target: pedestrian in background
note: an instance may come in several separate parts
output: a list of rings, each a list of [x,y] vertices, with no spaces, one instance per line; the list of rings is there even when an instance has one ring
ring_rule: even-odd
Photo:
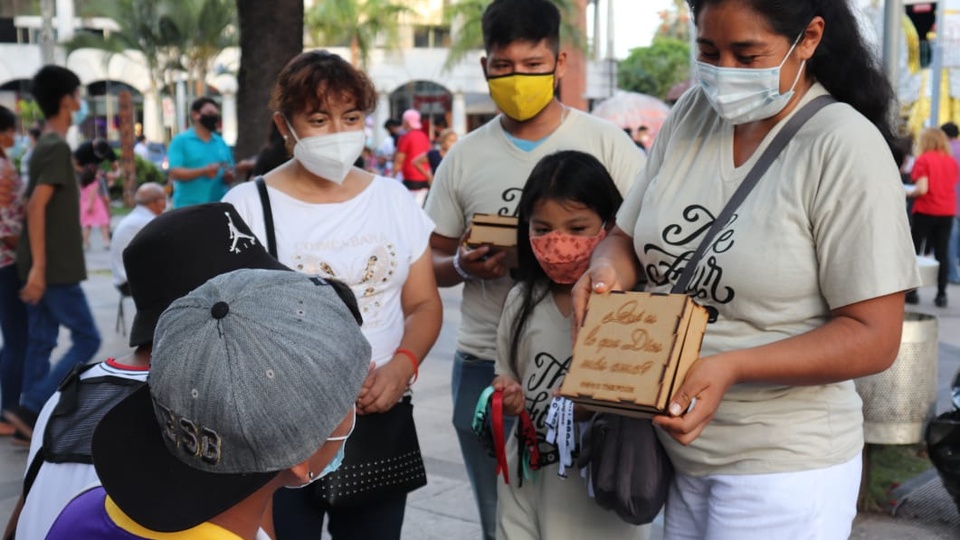
[[[937,307],[947,307],[948,302],[946,293],[949,271],[948,247],[957,209],[957,185],[960,178],[960,167],[954,159],[946,134],[938,128],[926,128],[920,133],[917,143],[917,155],[911,175],[916,189],[907,195],[914,199],[912,227],[912,235],[916,253],[920,254],[931,249],[939,265],[937,283],[937,293],[934,302]],[[915,289],[907,293],[906,302],[912,304],[919,303],[919,295]]]
[[[107,178],[115,179],[119,166],[116,154],[104,139],[96,139],[82,144],[73,152],[81,188],[80,197],[80,216],[84,250],[90,249],[89,237],[92,227],[100,228],[104,247],[109,250],[111,237],[110,230],[109,191]],[[113,170],[109,172],[102,170],[101,165],[106,162],[110,162]]]
[[[28,343],[24,366],[23,392],[19,405],[5,410],[3,414],[23,437],[30,438],[39,411],[64,377],[76,366],[89,362],[100,346],[100,337],[84,292],[79,283],[87,278],[80,226],[80,209],[79,188],[70,149],[65,139],[67,131],[72,124],[72,113],[80,109],[80,80],[73,72],[60,66],[48,65],[40,69],[32,80],[32,92],[46,119],[45,131],[38,141],[30,161],[30,176],[26,190],[25,223],[18,246],[17,261],[20,279],[25,283],[19,296],[27,304],[28,326]],[[51,368],[50,357],[56,345],[61,325],[70,330],[72,343],[62,358]]]
[[[9,410],[18,406],[22,389],[24,364],[27,345],[27,309],[19,296],[21,284],[17,271],[16,252],[22,228],[23,213],[22,182],[5,150],[14,146],[16,130],[16,118],[13,112],[0,105],[0,178],[11,185],[14,197],[11,203],[0,206],[0,329],[3,347],[0,351],[0,410]],[[10,436],[16,433],[14,426],[0,417],[0,436]]]
[[[948,246],[948,281],[952,284],[960,284],[960,182],[957,183],[957,207],[955,213]],[[960,166],[960,133],[960,129],[954,122],[948,122],[941,126],[941,130],[947,135],[952,155],[955,162]]]
[[[431,145],[429,138],[423,130],[420,112],[414,109],[409,109],[402,114],[404,133],[400,136],[393,159],[393,172],[399,171],[404,185],[415,197],[418,203],[422,206],[430,186],[430,173],[415,166],[415,160],[430,151]]]
[[[414,159],[413,166],[420,172],[426,176],[428,180],[428,184],[432,184],[434,176],[442,160],[446,155],[449,150],[458,140],[458,134],[450,128],[442,130],[437,139],[437,147],[430,150],[426,153]]]
[[[192,127],[174,137],[171,141],[168,153],[169,175],[173,182],[174,188],[172,203],[174,208],[219,201],[235,179],[233,155],[231,151],[217,131],[221,120],[218,105],[210,97],[200,97],[191,104],[191,113]]]

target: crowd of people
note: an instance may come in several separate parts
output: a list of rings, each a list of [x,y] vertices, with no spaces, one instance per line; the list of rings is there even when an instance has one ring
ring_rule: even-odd
[[[548,435],[547,408],[572,362],[572,343],[590,296],[623,289],[670,293],[684,274],[682,291],[717,314],[705,333],[700,357],[653,426],[675,470],[665,508],[665,539],[848,538],[861,482],[862,412],[852,379],[885,370],[898,351],[905,301],[920,284],[914,254],[926,242],[943,262],[955,214],[957,174],[945,129],[923,132],[911,176],[913,239],[894,151],[893,90],[863,39],[849,4],[835,1],[689,0],[696,27],[698,83],[679,99],[651,147],[642,135],[635,141],[617,126],[565,105],[556,92],[570,66],[560,41],[561,13],[550,0],[495,0],[482,12],[483,72],[501,114],[460,140],[448,130],[431,142],[418,111],[410,109],[384,127],[398,138],[389,152],[367,148],[366,119],[376,105],[376,91],[367,75],[334,53],[308,50],[291,59],[278,74],[269,107],[274,114],[271,138],[259,158],[236,162],[220,135],[217,103],[202,97],[191,106],[192,128],[171,141],[172,211],[161,186],[144,184],[112,241],[114,284],[137,305],[127,355],[90,364],[101,342],[80,283],[86,279],[83,226],[95,227],[99,190],[64,139],[80,101],[78,77],[64,67],[44,66],[33,79],[33,92],[47,119],[23,178],[0,160],[1,432],[31,443],[22,496],[3,538],[227,538],[288,540],[319,537],[324,524],[333,539],[400,539],[408,493],[427,482],[410,404],[421,365],[436,341],[444,318],[438,287],[462,286],[461,318],[451,376],[452,420],[486,539],[648,538],[651,526],[630,524],[593,502],[590,487],[576,474],[563,474],[563,453]],[[492,388],[502,392],[503,412],[535,419],[509,429],[506,469],[522,470],[518,445],[533,444],[540,457],[537,477],[508,484],[473,427],[479,400]],[[518,217],[516,262],[493,245],[467,246],[476,214]],[[70,329],[72,345],[57,363],[49,361],[61,326]],[[16,118],[0,109],[0,143],[10,146]],[[936,305],[945,305],[949,266],[942,264]],[[93,143],[82,152],[110,161],[104,149]],[[724,210],[732,199],[740,204],[727,219]],[[777,135],[796,128],[781,148]]]

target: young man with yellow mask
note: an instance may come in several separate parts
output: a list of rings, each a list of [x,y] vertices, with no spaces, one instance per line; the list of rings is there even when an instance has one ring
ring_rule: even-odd
[[[497,328],[504,301],[512,283],[505,262],[506,254],[485,246],[470,250],[463,245],[474,213],[515,216],[521,190],[534,166],[544,157],[560,150],[579,150],[593,155],[607,168],[623,195],[642,169],[645,159],[627,135],[617,126],[564,105],[556,96],[557,84],[566,72],[566,53],[559,50],[560,12],[550,0],[494,0],[483,13],[482,24],[486,55],[481,61],[492,97],[502,113],[452,147],[437,171],[425,209],[437,226],[431,238],[436,278],[440,286],[454,286],[463,282],[462,317],[452,375],[453,421],[479,509],[485,539],[494,539],[496,528],[496,461],[488,456],[470,427],[480,393],[493,381]],[[565,373],[569,359],[560,359],[559,370]]]

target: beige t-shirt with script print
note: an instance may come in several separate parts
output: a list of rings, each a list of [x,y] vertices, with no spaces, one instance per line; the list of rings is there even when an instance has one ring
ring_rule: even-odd
[[[622,194],[626,194],[629,187],[638,176],[645,162],[644,155],[621,129],[611,123],[569,108],[567,116],[558,128],[530,152],[524,152],[509,140],[497,117],[455,144],[444,158],[437,172],[424,209],[436,225],[435,234],[460,239],[475,213],[515,216],[522,189],[532,169],[543,157],[562,150],[579,150],[593,155],[605,166]],[[462,315],[457,344],[458,349],[483,359],[494,360],[497,325],[506,295],[513,283],[509,278],[497,280],[474,280],[465,282],[461,307]]]
[[[887,146],[875,127],[848,105],[836,103],[822,110],[800,130],[718,236],[699,264],[689,288],[698,302],[718,309],[719,321],[708,326],[701,355],[758,346],[804,333],[826,323],[832,309],[919,286],[898,171]],[[621,209],[616,223],[631,235],[652,292],[668,292],[700,239],[785,121],[781,122],[764,140],[751,159],[737,168],[733,164],[733,127],[719,118],[697,87],[686,94],[671,113],[652,150],[647,168]],[[686,448],[667,436],[661,437],[679,471],[694,475],[717,474],[775,473],[825,467],[849,461],[859,453],[863,444],[861,402],[851,381],[825,385],[793,387],[765,384],[742,384],[729,389],[713,420],[693,443]],[[805,95],[801,105],[827,91],[818,83]]]

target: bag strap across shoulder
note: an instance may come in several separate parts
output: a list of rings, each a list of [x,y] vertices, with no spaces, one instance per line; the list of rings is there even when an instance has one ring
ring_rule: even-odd
[[[255,180],[262,208],[267,239],[267,244],[268,252],[273,258],[278,259],[277,245],[271,205],[269,196],[263,176],[258,176]]]
[[[684,294],[698,264],[715,237],[726,224],[789,142],[806,122],[824,107],[837,101],[830,95],[824,95],[813,99],[793,115],[761,155],[758,160],[713,223],[698,247],[686,264],[679,278],[671,289],[671,293]]]

